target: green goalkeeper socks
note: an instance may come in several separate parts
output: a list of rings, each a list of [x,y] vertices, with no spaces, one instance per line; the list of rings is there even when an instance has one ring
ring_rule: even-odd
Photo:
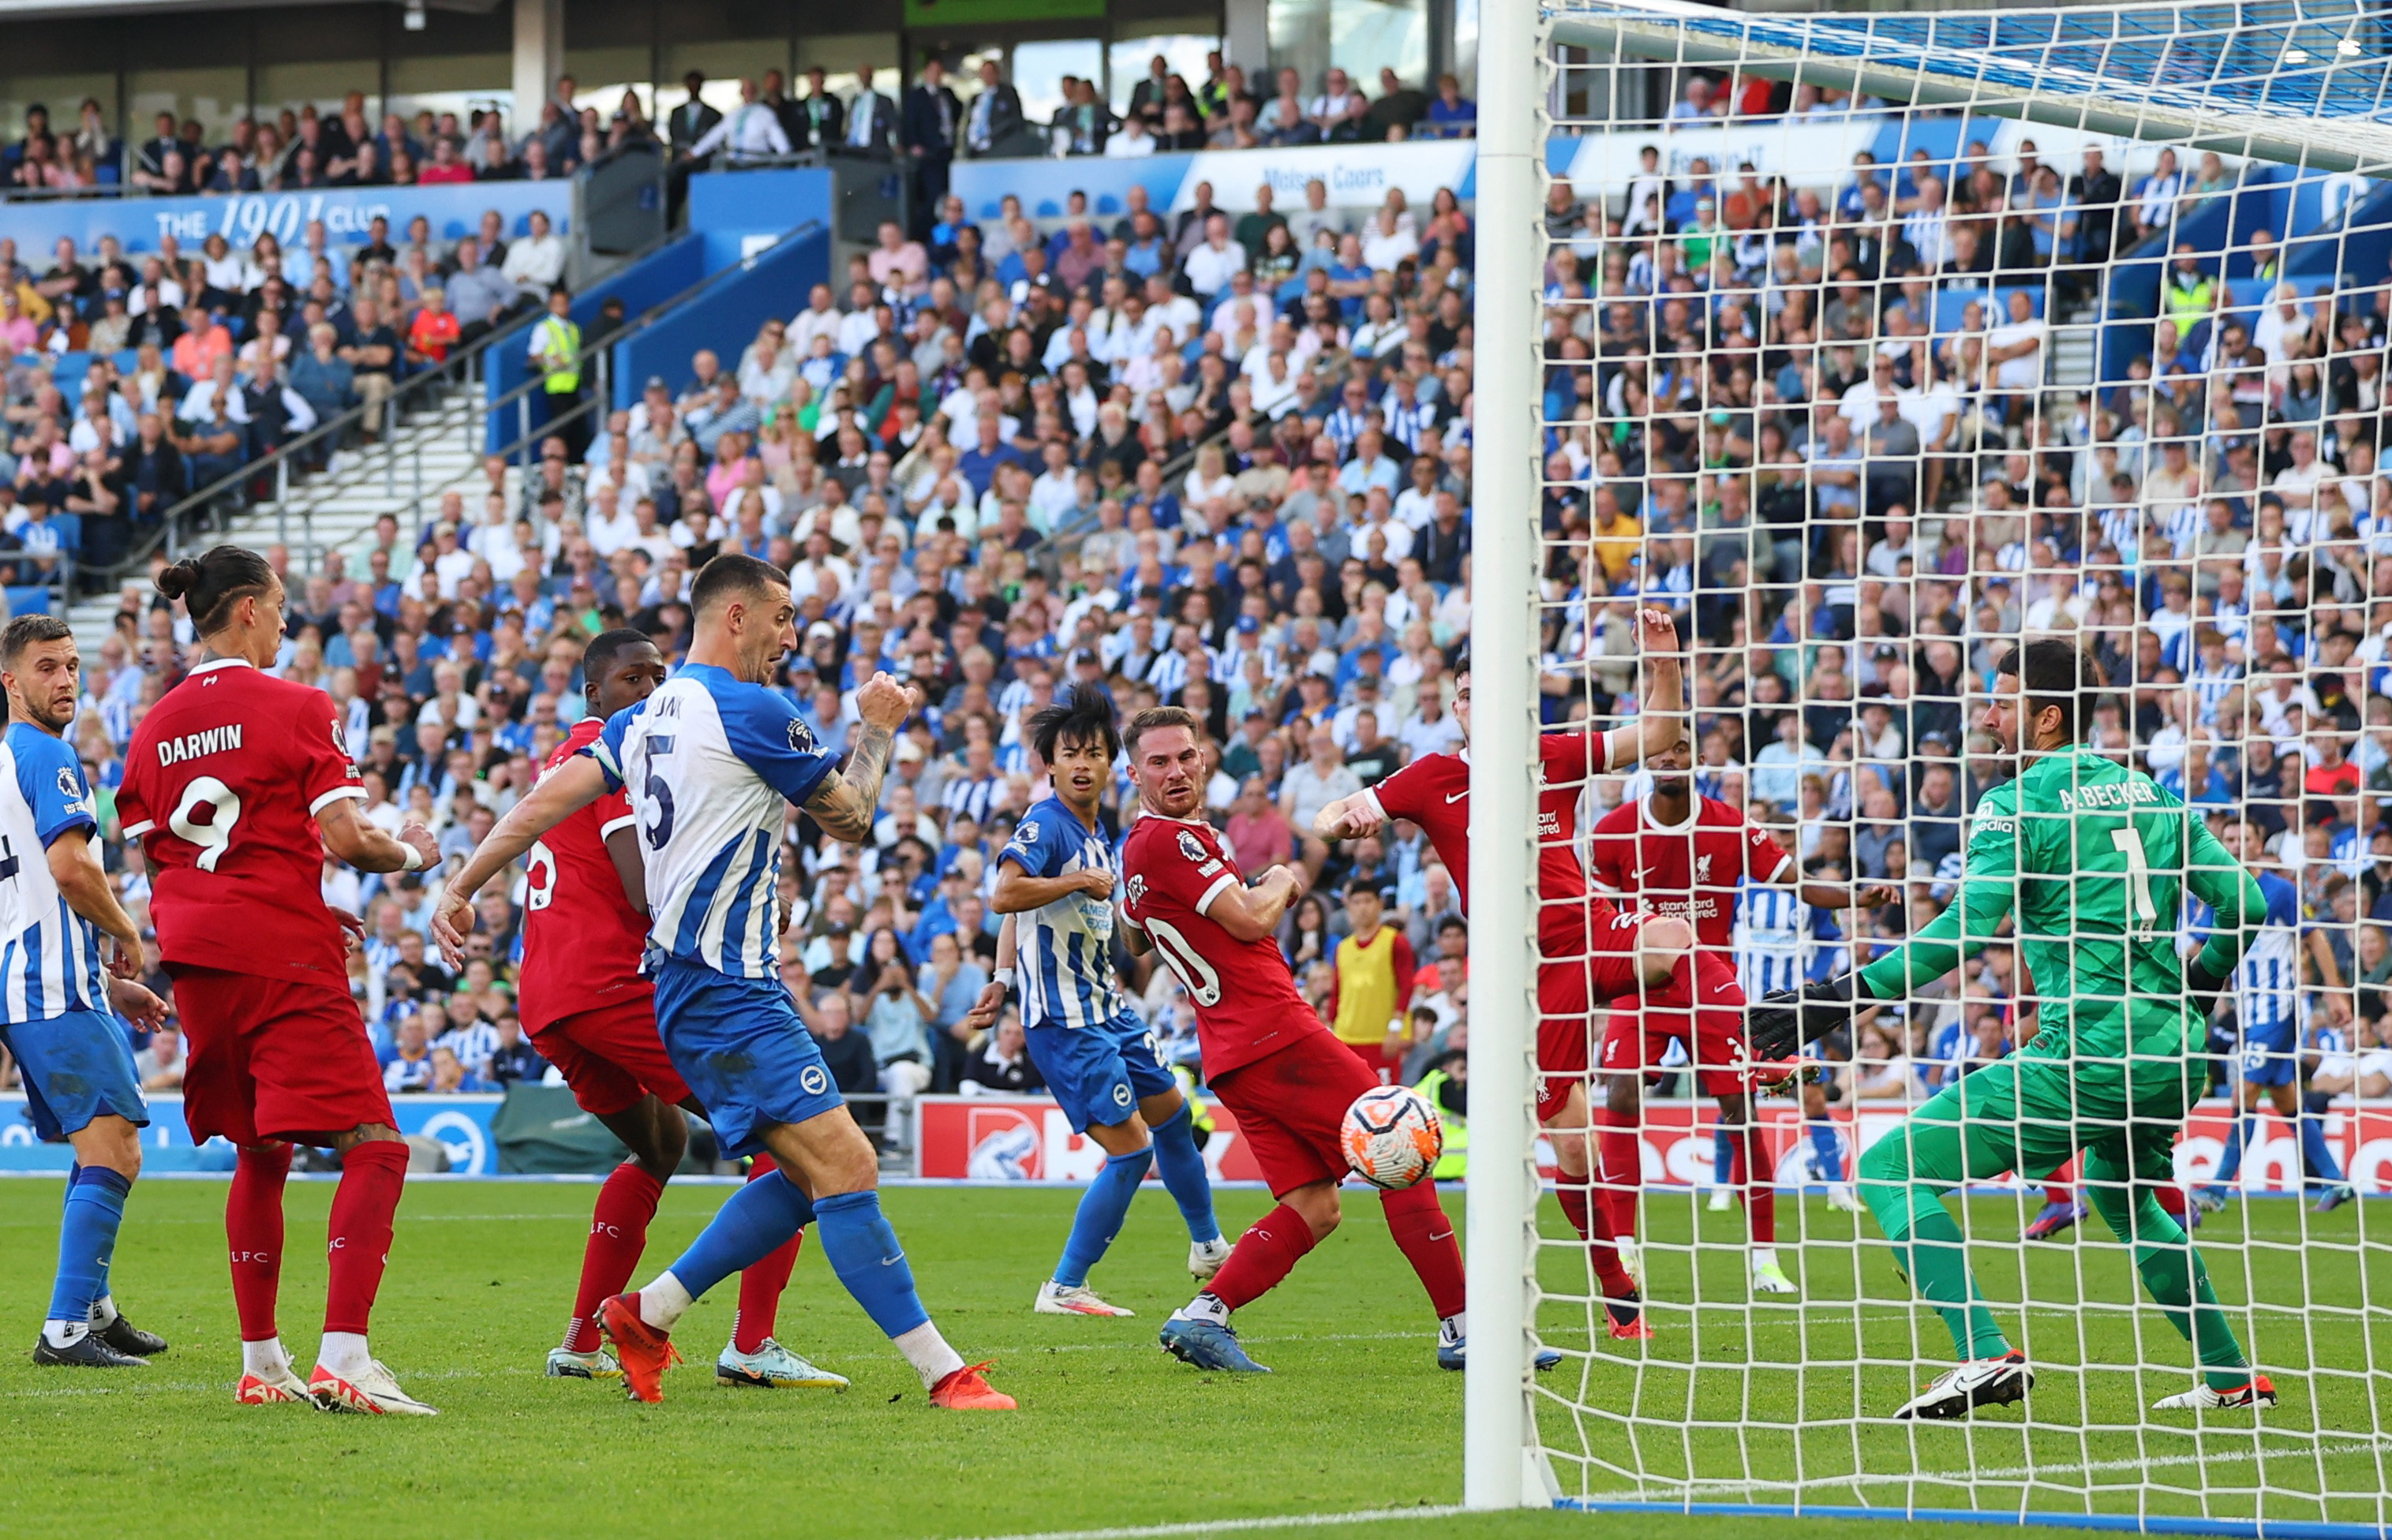
[[[1941,1200],[1921,1189],[1864,1184],[1859,1191],[1894,1246],[1898,1263],[1913,1285],[1944,1319],[1952,1336],[1956,1355],[1963,1360],[1999,1357],[2010,1352],[2010,1344],[1982,1300],[1965,1259],[1965,1237]]]

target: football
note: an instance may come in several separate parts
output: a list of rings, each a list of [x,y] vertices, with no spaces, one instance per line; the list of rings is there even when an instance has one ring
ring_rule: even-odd
[[[1398,1190],[1411,1187],[1429,1176],[1443,1150],[1444,1135],[1440,1117],[1428,1100],[1408,1086],[1377,1087],[1358,1097],[1346,1113],[1341,1133],[1342,1150],[1352,1171],[1382,1189]]]

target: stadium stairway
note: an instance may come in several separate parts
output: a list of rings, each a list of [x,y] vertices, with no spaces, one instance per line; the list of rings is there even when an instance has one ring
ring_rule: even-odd
[[[317,571],[325,551],[341,550],[358,573],[375,523],[384,512],[397,515],[403,540],[409,540],[436,509],[441,493],[480,477],[481,383],[476,381],[446,385],[421,408],[405,415],[388,443],[345,446],[324,472],[292,480],[280,498],[257,502],[209,532],[187,537],[187,547],[227,541],[263,550],[284,546],[292,574]],[[67,614],[79,645],[88,657],[110,632],[121,604],[122,588],[76,602]],[[479,497],[468,497],[474,513],[479,513]],[[136,574],[125,581],[141,586],[147,579]]]

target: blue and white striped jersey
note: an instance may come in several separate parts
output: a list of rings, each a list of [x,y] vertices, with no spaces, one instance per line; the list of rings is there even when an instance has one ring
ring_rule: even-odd
[[[2236,1017],[2246,1042],[2255,1035],[2273,1039],[2297,1033],[2300,1013],[2299,898],[2294,884],[2273,871],[2255,874],[2266,900],[2264,914],[2235,970]]]
[[[17,721],[0,736],[0,1019],[14,1023],[53,1018],[70,1011],[109,1011],[98,928],[69,907],[52,876],[46,857],[48,846],[60,838],[96,839],[98,834],[92,796],[77,754],[66,742],[28,722]]]
[[[1757,883],[1747,877],[1740,882],[1734,925],[1733,943],[1739,983],[1748,1000],[1757,1001],[1770,991],[1798,989],[1803,980],[1807,907],[1792,887]]]
[[[1092,1027],[1129,1011],[1109,954],[1114,919],[1112,900],[1075,892],[1016,916],[1018,972],[1022,1020],[1026,1026]],[[1015,863],[1027,876],[1051,879],[1082,870],[1105,870],[1120,880],[1118,856],[1100,830],[1090,830],[1060,798],[1050,796],[1029,809],[997,860]]]
[[[618,713],[582,752],[599,762],[609,791],[626,788],[643,839],[653,952],[744,977],[777,977],[777,885],[786,804],[803,804],[834,767],[788,698],[710,665],[684,665],[646,700]]]

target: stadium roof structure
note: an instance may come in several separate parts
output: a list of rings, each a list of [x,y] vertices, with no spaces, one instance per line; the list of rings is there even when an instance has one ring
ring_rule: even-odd
[[[1555,41],[1628,56],[1802,81],[1905,102],[1965,107],[1974,112],[2183,145],[2335,172],[2392,172],[2392,13],[2372,0],[2273,0],[1938,12],[1744,13],[1673,0],[1545,0],[1541,11]]]

